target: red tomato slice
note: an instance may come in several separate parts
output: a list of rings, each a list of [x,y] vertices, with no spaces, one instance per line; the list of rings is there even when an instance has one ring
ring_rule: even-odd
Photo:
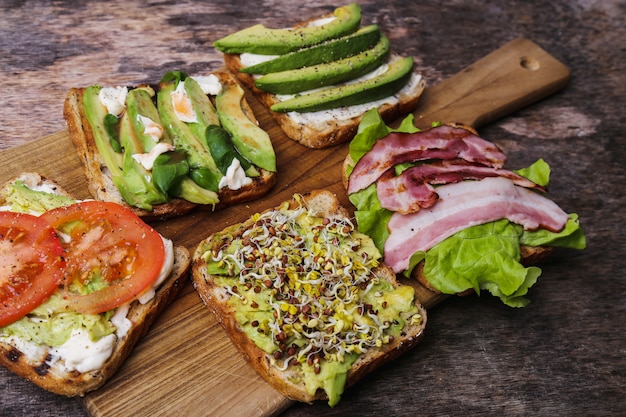
[[[87,201],[51,210],[42,215],[57,231],[66,250],[66,292],[69,308],[79,312],[89,314],[96,314],[107,311],[133,299],[152,284],[158,278],[164,259],[164,245],[160,235],[128,209],[117,204],[97,201]],[[75,284],[88,286],[90,292],[85,295],[71,290]],[[92,280],[94,276],[100,276],[98,285],[94,286]]]
[[[37,307],[58,288],[62,281],[65,263],[62,257],[63,248],[54,230],[46,220],[29,214],[8,212],[0,212],[0,327],[8,325],[20,319]]]

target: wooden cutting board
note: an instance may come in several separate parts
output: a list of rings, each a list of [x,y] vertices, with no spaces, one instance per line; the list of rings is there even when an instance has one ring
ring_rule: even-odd
[[[236,350],[217,322],[188,283],[177,300],[156,322],[115,376],[102,388],[84,397],[84,406],[93,417],[180,415],[189,416],[275,416],[292,403],[275,391],[250,368]],[[569,80],[570,70],[534,43],[525,39],[516,39],[471,65],[456,75],[426,90],[415,113],[417,127],[428,127],[432,121],[460,122],[477,128],[532,103],[565,87]],[[347,153],[347,144],[323,150],[308,149],[288,139],[254,98],[248,96],[262,127],[270,133],[277,155],[279,179],[274,189],[263,199],[216,212],[199,211],[175,220],[153,224],[163,235],[193,251],[200,240],[229,225],[243,221],[254,213],[276,206],[296,193],[305,193],[318,188],[327,188],[335,192],[346,207],[350,206],[340,181],[342,163]],[[0,183],[26,170],[35,170],[57,181],[81,199],[89,197],[81,165],[66,132],[60,132],[32,142],[0,152]],[[416,284],[417,296],[427,309],[445,299]]]

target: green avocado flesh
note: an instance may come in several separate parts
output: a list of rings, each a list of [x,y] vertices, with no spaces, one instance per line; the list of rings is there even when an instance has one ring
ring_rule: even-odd
[[[90,125],[97,148],[100,155],[103,159],[110,173],[112,179],[125,201],[133,206],[150,209],[152,207],[149,201],[145,200],[142,195],[136,194],[132,184],[128,182],[124,170],[124,165],[129,163],[125,162],[124,153],[118,151],[113,145],[113,143],[121,144],[112,139],[108,132],[104,122],[107,115],[107,108],[101,103],[99,98],[100,86],[91,86],[86,88],[83,98],[83,106],[85,115]],[[121,122],[118,120],[116,129],[121,131]]]
[[[105,336],[114,333],[116,328],[109,320],[113,312],[108,312],[104,314],[84,314],[67,310],[61,292],[57,291],[50,296],[47,300],[26,316],[7,326],[0,328],[0,336],[16,336],[24,340],[45,346],[60,346],[68,340],[75,329],[85,329],[89,334],[92,341],[96,341]]]
[[[271,29],[259,24],[234,33],[216,41],[214,45],[217,50],[225,53],[234,54],[247,52],[251,53],[272,55],[289,53],[293,51],[352,33],[357,30],[361,19],[361,9],[358,4],[354,3],[335,9],[334,14],[335,18],[325,24],[305,26],[289,29]]]
[[[172,138],[176,148],[185,152],[191,170],[195,169],[204,168],[207,174],[213,177],[211,181],[214,185],[211,191],[218,191],[217,185],[222,175],[215,163],[210,152],[203,144],[204,133],[211,122],[198,118],[198,122],[194,123],[187,123],[179,119],[176,114],[172,102],[171,95],[176,88],[176,83],[171,83],[161,84],[157,97],[157,103],[162,119],[164,127]],[[197,93],[189,96],[192,103],[199,101]],[[209,98],[200,91],[203,97],[207,99]]]
[[[144,123],[138,120],[140,115],[147,117],[160,125],[160,121],[156,108],[148,95],[144,90],[137,89],[129,92],[127,100],[127,110],[122,116],[120,122],[120,141],[124,149],[123,164],[123,177],[125,188],[135,197],[134,205],[146,210],[152,210],[153,205],[167,202],[169,198],[167,194],[155,186],[150,171],[144,168],[132,155],[148,152],[155,146],[155,141],[144,134]]]
[[[258,78],[255,82],[256,88],[275,94],[292,94],[336,84],[354,79],[373,71],[383,63],[389,53],[389,41],[385,36],[381,36],[377,44],[372,48],[350,57],[334,61],[293,70],[271,73]]]
[[[217,235],[202,248],[211,280],[231,295],[227,303],[235,312],[235,319],[248,338],[264,351],[277,367],[290,367],[291,383],[303,383],[311,396],[321,389],[327,394],[329,405],[334,406],[339,402],[351,366],[362,354],[390,343],[409,324],[419,323],[423,319],[414,303],[414,289],[409,286],[395,286],[384,280],[379,280],[372,271],[378,264],[380,254],[369,237],[354,230],[350,222],[337,218],[326,219],[313,215],[303,206],[293,209],[283,206],[278,210],[256,215],[249,221],[251,226],[243,235],[235,238]],[[224,232],[229,235],[240,226],[236,225]]]
[[[242,106],[242,101],[244,97],[244,90],[237,84],[229,84],[223,86],[222,92],[216,96],[216,106],[223,127],[231,136],[233,142],[241,155],[255,165],[268,171],[276,172],[276,157],[270,137],[266,132],[248,118],[244,112]]]
[[[315,65],[344,59],[362,52],[370,48],[376,44],[381,36],[378,25],[371,25],[359,29],[357,32],[340,38],[330,40],[323,43],[282,55],[270,60],[241,68],[241,72],[252,74],[264,74],[292,70]]]
[[[224,105],[220,115],[210,97],[195,79],[179,72],[171,72],[165,75],[156,92],[150,87],[140,87],[129,90],[123,103],[125,110],[118,116],[110,114],[100,98],[101,86],[86,87],[82,100],[84,113],[90,125],[97,148],[115,184],[125,201],[132,206],[152,211],[154,204],[168,203],[174,196],[197,204],[212,205],[219,203],[219,192],[228,167],[218,166],[212,151],[221,155],[238,155],[246,177],[260,176],[257,167],[275,171],[276,165],[273,147],[268,135],[245,116],[241,107],[243,91],[238,95],[235,89],[223,88],[234,92],[226,95],[226,102],[236,102],[238,106]],[[207,132],[210,127],[220,127],[223,123],[232,137],[218,144],[207,142]],[[225,114],[232,109],[235,114]],[[159,148],[150,153],[159,144]]]
[[[14,212],[31,213],[29,212],[42,213],[51,209],[68,205],[74,203],[74,199],[65,196],[42,191],[34,190],[25,185],[22,181],[15,181],[7,186],[4,191],[6,196],[5,200],[5,204],[10,206],[10,210]]]
[[[409,80],[413,66],[413,57],[405,57],[389,63],[388,68],[385,72],[377,76],[354,83],[330,87],[306,94],[298,95],[272,105],[270,110],[278,112],[311,112],[367,103],[393,95],[403,87]]]

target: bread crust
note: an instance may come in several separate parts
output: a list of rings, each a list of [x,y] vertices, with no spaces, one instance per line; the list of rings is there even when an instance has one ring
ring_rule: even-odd
[[[67,124],[68,132],[82,163],[90,194],[97,200],[115,202],[129,208],[136,214],[146,220],[163,220],[183,215],[197,208],[202,208],[208,210],[219,209],[239,203],[256,199],[268,192],[277,182],[277,173],[258,168],[260,176],[253,179],[252,183],[237,190],[223,189],[218,192],[219,203],[215,205],[200,205],[178,198],[173,198],[166,203],[154,205],[151,211],[131,206],[125,201],[113,182],[110,172],[98,150],[92,130],[83,110],[83,95],[86,88],[71,88],[68,93],[64,102],[63,114]],[[218,71],[213,73],[224,83],[237,83],[236,79],[229,73],[225,71]],[[246,114],[253,122],[258,123],[254,113],[245,98],[242,105]]]
[[[271,365],[270,356],[254,344],[246,335],[235,319],[234,313],[227,303],[229,296],[223,289],[214,283],[211,276],[206,271],[206,263],[200,257],[207,249],[220,247],[225,240],[231,240],[240,235],[254,224],[254,220],[249,219],[244,222],[229,227],[221,232],[210,236],[200,243],[193,255],[191,276],[193,285],[200,297],[219,322],[245,360],[270,384],[280,393],[293,400],[310,403],[314,401],[327,399],[326,393],[320,389],[313,395],[308,394],[302,383],[295,383],[290,380],[290,369],[282,371]],[[412,325],[405,328],[405,334],[379,349],[371,349],[354,363],[347,376],[346,388],[353,385],[373,370],[394,359],[413,347],[422,339],[426,322],[426,311],[416,298],[415,302],[422,317],[422,322],[418,325]],[[304,196],[306,205],[321,214],[347,216],[347,212],[339,203],[335,195],[327,191],[316,190]],[[392,270],[382,263],[375,271],[376,275],[391,282],[395,286],[399,285]],[[290,207],[295,207],[297,203],[292,199]]]
[[[102,386],[119,368],[130,354],[138,341],[148,330],[154,321],[162,312],[177,296],[183,286],[190,268],[190,253],[184,246],[174,246],[174,264],[173,269],[167,279],[160,285],[152,299],[143,305],[136,300],[131,303],[127,317],[133,324],[126,335],[116,341],[111,355],[100,369],[83,373],[76,370],[69,372],[63,371],[57,367],[48,365],[49,358],[45,355],[39,360],[31,361],[26,353],[22,351],[16,344],[0,341],[0,364],[17,375],[26,379],[44,389],[57,394],[70,397],[81,396]],[[17,179],[24,181],[28,186],[38,186],[46,184],[56,189],[58,193],[69,197],[73,197],[55,182],[35,173],[25,173],[11,180],[7,184]],[[0,191],[0,202],[4,202],[5,191]]]
[[[326,122],[321,125],[303,124],[296,122],[289,113],[275,112],[271,111],[270,107],[279,101],[276,95],[261,90],[255,87],[253,76],[239,71],[243,66],[239,54],[224,54],[224,61],[226,66],[239,80],[245,86],[251,91],[270,113],[286,135],[291,139],[309,148],[320,149],[337,145],[351,140],[356,133],[364,112],[357,116],[347,119],[336,119]],[[405,114],[412,112],[417,106],[425,85],[422,79],[414,93],[402,95],[396,104],[384,104],[377,109],[385,123],[390,123]]]

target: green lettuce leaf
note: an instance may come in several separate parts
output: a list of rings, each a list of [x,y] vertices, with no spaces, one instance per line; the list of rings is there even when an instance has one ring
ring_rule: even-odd
[[[483,289],[498,297],[507,305],[517,307],[526,305],[529,301],[523,297],[541,274],[541,270],[536,267],[525,268],[520,262],[520,235],[524,232],[522,227],[505,219],[467,228],[444,240],[426,252],[416,254],[411,260],[411,266],[415,266],[419,261],[424,260],[424,275],[432,286],[443,293],[450,294],[461,293],[472,288],[478,295]]]
[[[542,159],[540,159],[528,167],[513,171],[541,186],[547,186],[549,182],[550,176],[550,166]]]
[[[528,246],[545,246],[564,247],[581,250],[586,248],[586,238],[582,229],[579,224],[579,219],[577,213],[570,213],[569,216],[570,217],[564,229],[560,232],[555,233],[545,229],[540,229],[532,231],[525,231],[520,238],[520,244]]]
[[[387,127],[376,109],[372,109],[365,113],[358,127],[357,133],[350,143],[349,146],[349,155],[355,164],[373,147],[377,140],[386,136],[391,132],[391,129]],[[348,174],[353,170],[350,166]]]
[[[359,231],[371,237],[378,250],[383,254],[383,247],[386,240],[389,235],[387,224],[393,212],[383,208],[377,196],[375,183],[363,190],[349,195],[349,199],[353,205],[357,208],[354,213]]]

